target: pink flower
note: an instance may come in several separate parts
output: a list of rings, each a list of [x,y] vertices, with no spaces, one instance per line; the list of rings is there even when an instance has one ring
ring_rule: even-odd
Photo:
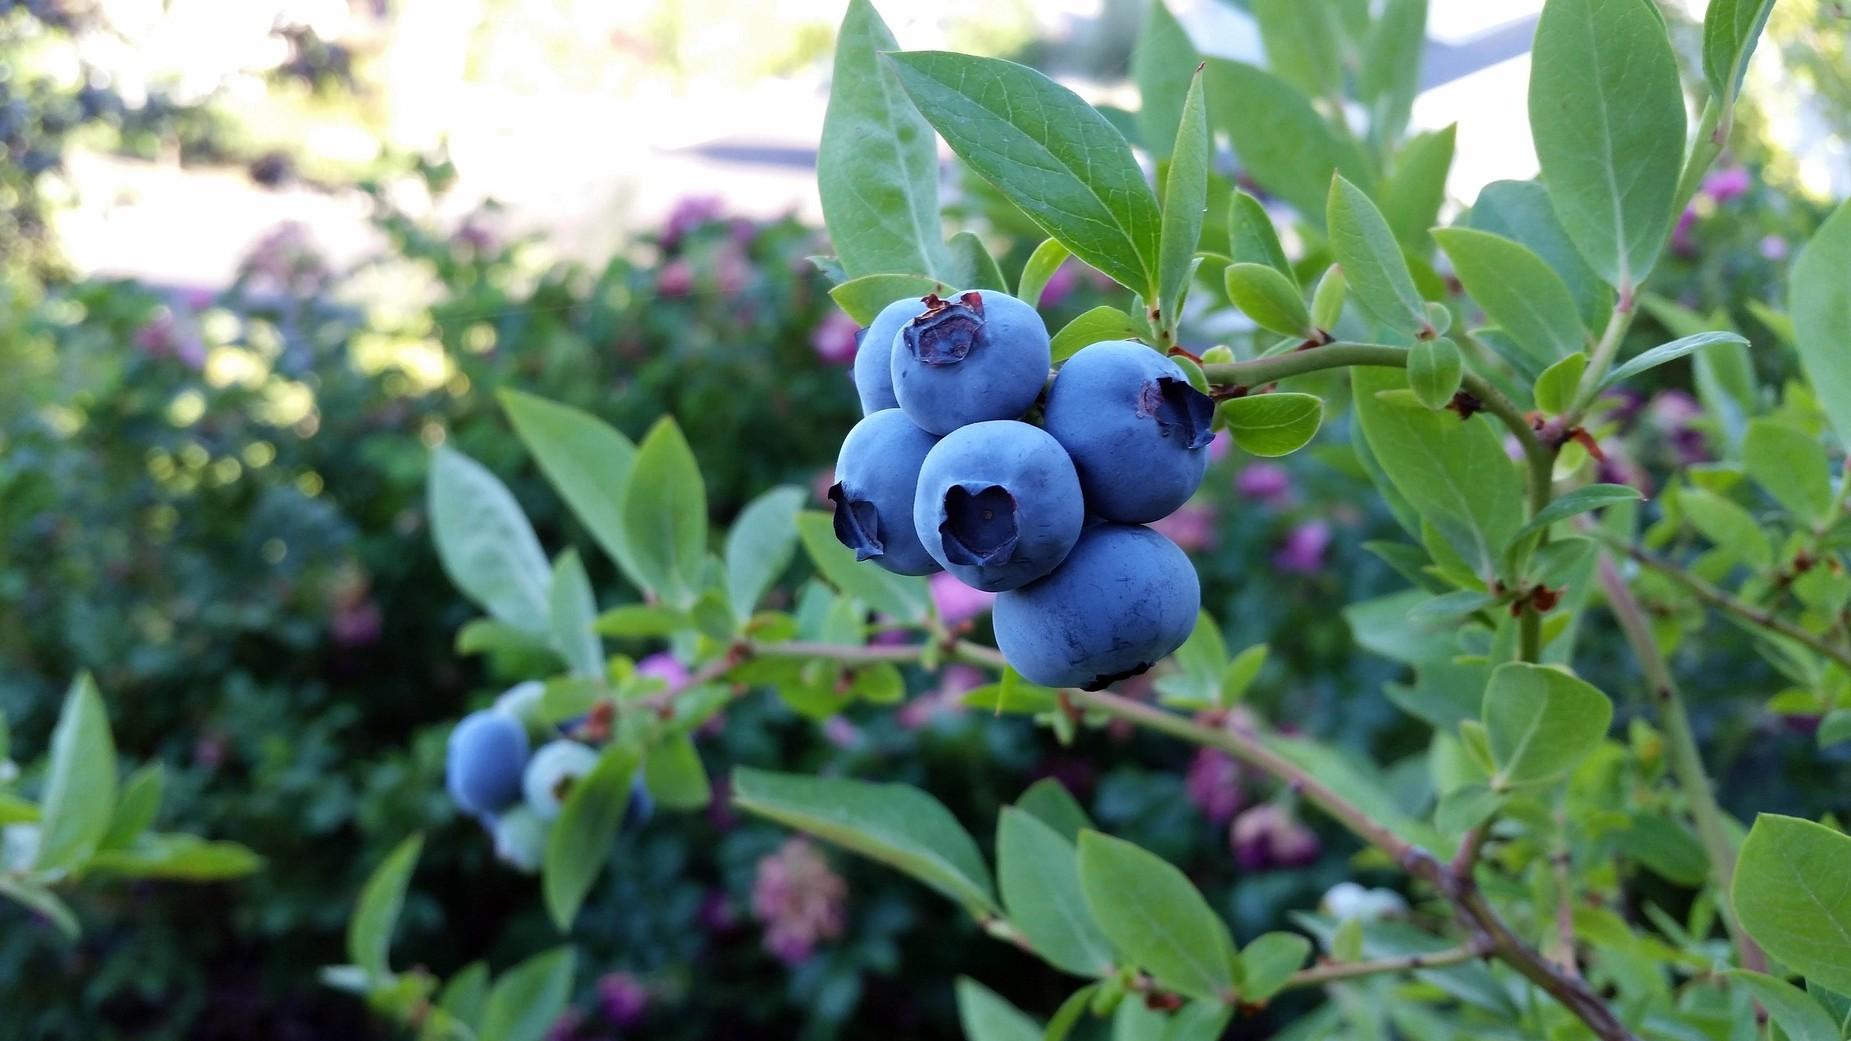
[[[1747,194],[1753,186],[1752,176],[1746,167],[1736,166],[1716,170],[1710,173],[1704,178],[1701,188],[1702,192],[1718,204],[1724,203]]]
[[[953,664],[945,667],[941,674],[938,687],[906,701],[897,711],[896,717],[901,726],[907,729],[917,729],[927,725],[939,715],[962,711],[962,697],[968,691],[982,685],[986,679],[984,673],[973,667],[961,664]]]
[[[349,648],[371,646],[379,640],[382,629],[382,619],[379,607],[370,597],[364,596],[358,599],[345,601],[338,605],[330,618],[329,625],[330,637],[336,645]]]
[[[1209,454],[1211,462],[1217,462],[1225,458],[1230,452],[1232,445],[1231,435],[1225,429],[1215,434],[1209,446]]]
[[[863,739],[862,730],[844,717],[838,715],[829,717],[824,723],[822,729],[823,735],[831,744],[840,749],[850,749],[860,744]]]
[[[151,358],[176,360],[194,371],[202,370],[205,360],[205,346],[191,315],[178,313],[166,306],[156,307],[148,320],[134,333],[133,344]]]
[[[620,1028],[633,1027],[641,1021],[646,1013],[649,1000],[648,990],[636,977],[626,972],[614,972],[601,977],[597,986],[600,1005],[607,1019]]]
[[[975,589],[965,584],[947,572],[938,572],[931,576],[929,583],[930,595],[940,617],[947,625],[956,625],[977,617],[989,611],[996,598],[996,594]]]
[[[857,351],[859,327],[853,319],[838,311],[831,311],[818,325],[813,332],[810,341],[814,351],[825,364],[836,365],[852,364]]]
[[[1322,520],[1313,520],[1294,526],[1274,554],[1272,560],[1275,569],[1285,574],[1312,574],[1321,570],[1332,539],[1332,534],[1329,524]]]
[[[700,225],[717,218],[722,209],[722,200],[716,196],[689,196],[678,200],[674,205],[666,221],[661,240],[664,248],[673,249],[689,233]]]
[[[1075,267],[1076,262],[1070,259],[1054,271],[1044,286],[1040,300],[1040,306],[1048,308],[1054,307],[1071,294],[1078,284],[1079,277]]]
[[[1770,234],[1764,237],[1759,241],[1758,248],[1760,255],[1766,260],[1777,263],[1785,260],[1789,253],[1789,244],[1785,239],[1777,235]]]
[[[1699,217],[1695,207],[1687,207],[1680,215],[1674,228],[1671,240],[1672,250],[1680,256],[1693,256],[1696,252],[1696,247],[1692,232]]]
[[[1198,552],[1213,545],[1217,535],[1215,511],[1211,505],[1192,503],[1181,507],[1171,514],[1151,524],[1152,529],[1166,536],[1187,552]]]
[[[694,274],[691,266],[684,260],[677,259],[668,263],[661,268],[658,275],[658,292],[665,297],[677,297],[686,295],[692,290],[694,283]]]
[[[1185,788],[1187,797],[1210,822],[1217,825],[1226,824],[1244,805],[1244,794],[1241,786],[1242,774],[1238,763],[1225,753],[1214,749],[1202,748],[1196,751],[1186,775]]]
[[[840,936],[845,928],[846,883],[831,870],[826,860],[806,838],[796,837],[787,840],[778,851],[759,860],[752,891],[752,915],[765,925],[764,948],[789,967],[806,960],[817,944]]]
[[[1290,498],[1292,487],[1290,473],[1284,466],[1269,462],[1258,461],[1250,463],[1241,469],[1235,480],[1235,490],[1244,497],[1271,505],[1282,503]]]
[[[637,663],[635,670],[637,675],[657,678],[665,681],[671,690],[677,690],[687,683],[690,675],[685,665],[667,652],[659,652],[647,656]]]
[[[1234,819],[1229,831],[1230,842],[1237,864],[1245,870],[1255,871],[1276,868],[1300,867],[1315,861],[1321,851],[1317,835],[1277,804],[1268,803],[1247,810]]]

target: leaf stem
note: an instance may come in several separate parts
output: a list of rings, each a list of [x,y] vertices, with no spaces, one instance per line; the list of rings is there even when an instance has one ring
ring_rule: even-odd
[[[1718,901],[1730,912],[1725,916],[1743,966],[1762,972],[1767,964],[1758,947],[1736,921],[1730,896],[1736,852],[1703,763],[1685,705],[1668,663],[1656,641],[1643,610],[1608,553],[1602,554],[1599,566],[1600,579],[1611,610],[1634,653],[1649,688],[1667,738],[1669,765],[1684,793],[1709,862],[1711,880],[1716,889]]]
[[[1664,576],[1683,588],[1703,603],[1734,617],[1740,621],[1792,640],[1846,668],[1851,670],[1851,651],[1770,612],[1746,602],[1726,591],[1690,573],[1676,564],[1643,548],[1593,529],[1592,533],[1611,549]]]
[[[1478,941],[1442,950],[1366,961],[1324,963],[1293,973],[1284,986],[1288,988],[1321,985],[1365,976],[1442,967],[1458,964],[1482,957],[1489,953],[1489,948]]]

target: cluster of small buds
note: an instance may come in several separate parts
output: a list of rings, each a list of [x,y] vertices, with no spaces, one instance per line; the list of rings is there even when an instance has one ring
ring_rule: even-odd
[[[846,925],[846,883],[833,871],[818,849],[805,838],[795,837],[786,841],[776,852],[760,859],[752,889],[752,913],[764,927],[763,948],[787,965],[795,965],[808,958],[818,944],[840,937]]]

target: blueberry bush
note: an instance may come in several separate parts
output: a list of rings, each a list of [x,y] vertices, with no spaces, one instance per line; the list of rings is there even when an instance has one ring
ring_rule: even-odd
[[[1786,274],[1785,307],[1750,309],[1769,337],[1754,341],[1652,289],[1687,207],[1727,190],[1710,170],[1731,141],[1742,83],[1772,2],[1713,0],[1703,22],[1695,119],[1664,14],[1646,0],[1547,0],[1534,39],[1528,105],[1541,178],[1490,184],[1456,222],[1438,227],[1453,132],[1407,133],[1425,30],[1425,3],[1253,3],[1272,69],[1201,56],[1158,0],[1133,48],[1140,111],[1105,114],[1037,71],[999,59],[903,50],[866,0],[852,0],[842,26],[818,169],[835,303],[865,329],[853,368],[865,418],[845,430],[829,516],[793,487],[767,491],[714,531],[696,444],[667,416],[636,442],[582,410],[509,388],[500,399],[522,444],[624,586],[601,597],[577,548],[549,553],[501,480],[452,446],[437,447],[428,480],[433,534],[449,578],[484,612],[458,635],[464,652],[521,653],[533,672],[452,739],[450,786],[569,940],[494,974],[482,961],[449,975],[392,967],[390,940],[421,849],[412,837],[374,873],[349,922],[348,960],[324,976],[424,1037],[540,1039],[572,998],[585,903],[641,796],[670,813],[708,807],[721,787],[733,806],[906,874],[966,916],[941,936],[984,936],[1045,962],[1069,981],[1054,1001],[1008,978],[962,977],[951,990],[967,1038],[1212,1038],[1266,1024],[1288,1037],[1843,1038],[1851,1019],[1851,908],[1841,786],[1818,822],[1755,805],[1751,821],[1725,811],[1683,688],[1701,681],[1714,616],[1740,631],[1771,710],[1811,721],[1815,770],[1841,768],[1851,725],[1841,450],[1851,406],[1840,353],[1851,318],[1851,206],[1827,216]],[[1347,835],[1351,881],[1246,936],[1164,855],[1105,830],[1058,780],[1038,781],[988,821],[962,821],[923,787],[738,765],[716,780],[697,737],[759,696],[816,719],[903,701],[958,667],[985,672],[963,704],[1032,722],[1036,740],[1075,746],[1097,730],[1138,729],[1216,756]],[[1308,450],[1348,456],[1398,528],[1367,547],[1402,584],[1343,610],[1359,647],[1394,664],[1381,697],[1423,735],[1411,755],[1379,763],[1246,702],[1267,649],[1230,651],[1190,557],[1148,523],[1169,521],[1202,483],[1218,432],[1252,461]],[[1701,458],[1683,460],[1648,502],[1623,467],[1634,385],[1687,365],[1702,398]],[[943,236],[936,139],[1045,238],[1011,279],[970,229]],[[1117,283],[1123,293],[1050,331],[1036,310],[1051,277],[1070,257]],[[945,611],[929,572],[972,594],[995,592],[993,639]],[[1233,832],[1285,860],[1303,840],[1266,819]],[[1192,327],[1237,313],[1229,342],[1193,348]],[[817,874],[813,853],[798,845],[779,861],[782,877]],[[1213,160],[1225,139],[1250,184],[1227,185]],[[1640,348],[1631,334],[1642,313],[1672,336]]]

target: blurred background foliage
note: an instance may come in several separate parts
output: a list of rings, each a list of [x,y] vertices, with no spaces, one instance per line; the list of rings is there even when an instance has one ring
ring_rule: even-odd
[[[697,453],[716,520],[778,482],[820,489],[856,404],[846,373],[855,338],[807,257],[830,250],[800,218],[741,217],[731,200],[690,197],[591,260],[455,188],[455,166],[394,48],[442,13],[430,2],[335,4],[342,16],[218,29],[256,43],[215,74],[176,68],[177,37],[202,25],[212,6],[0,2],[0,706],[23,748],[40,748],[71,674],[94,671],[126,753],[167,763],[169,822],[254,846],[270,867],[249,882],[196,888],[151,884],[77,899],[87,932],[73,947],[11,905],[0,905],[0,1036],[22,1039],[371,1037],[360,1007],[315,983],[314,967],[338,960],[342,924],[364,871],[409,831],[430,833],[399,950],[443,974],[480,955],[504,965],[552,937],[528,883],[491,861],[488,843],[449,807],[439,780],[447,721],[498,693],[522,663],[457,655],[453,635],[471,613],[436,567],[422,499],[428,448],[448,439],[508,481],[550,547],[583,540],[509,432],[493,393],[511,386],[590,409],[635,438],[661,413],[676,414]],[[584,993],[558,1037],[952,1036],[950,974],[1018,980],[1022,1003],[1051,1008],[1064,991],[1040,964],[981,935],[914,884],[733,816],[719,796],[708,814],[661,815],[626,844],[581,918]],[[959,710],[955,672],[900,711],[856,712],[816,728],[769,699],[745,701],[700,743],[715,776],[735,762],[915,782],[975,826],[1039,776],[1060,777],[1106,827],[1185,867],[1248,938],[1349,875],[1344,842],[1300,822],[1290,801],[1253,804],[1232,761],[1113,731],[1064,750],[1023,724]],[[1361,543],[1392,528],[1355,464],[1341,419],[1284,465],[1221,456],[1201,496],[1163,526],[1197,558],[1208,607],[1235,648],[1268,641],[1273,656],[1252,697],[1271,719],[1395,762],[1382,782],[1412,800],[1429,784],[1419,734],[1376,692],[1394,667],[1353,650],[1339,607],[1397,586]],[[738,96],[763,77],[826,68],[836,5],[663,0],[641,6],[477,0],[482,30],[457,41],[463,88],[554,76],[592,94]],[[1788,91],[1753,111],[1685,219],[1640,344],[1681,336],[1680,316],[1720,314],[1760,344],[1782,336],[1769,316],[1790,255],[1824,213],[1781,139],[1796,94],[1828,136],[1851,133],[1844,36],[1827,3],[1780,4],[1768,37],[1787,54]],[[71,167],[100,155],[241,170],[255,186],[336,194],[363,216],[367,246],[332,259],[299,224],[265,229],[223,282],[200,286],[79,271],[64,256],[55,218],[76,203]],[[1726,625],[1712,623],[1690,693],[1728,804],[1819,815],[1831,796],[1800,718],[1771,716],[1761,705],[1779,683]],[[1140,6],[1113,2],[1058,43],[1026,2],[949,4],[940,41],[905,33],[909,43],[1010,54],[1112,80]],[[1706,459],[1713,436],[1688,386],[1662,386],[1614,437],[1617,477],[1649,486],[1671,466]],[[1007,203],[968,183],[955,212],[1017,270],[1037,240]],[[1120,292],[1090,272],[1069,266],[1047,292],[1050,327]],[[626,111],[546,113],[621,143]],[[1247,335],[1205,322],[1184,343]],[[1782,352],[1760,351],[1763,379],[1779,382]],[[1591,651],[1619,670],[1620,650],[1596,640]],[[1284,1000],[1252,1029],[1292,1017]]]

